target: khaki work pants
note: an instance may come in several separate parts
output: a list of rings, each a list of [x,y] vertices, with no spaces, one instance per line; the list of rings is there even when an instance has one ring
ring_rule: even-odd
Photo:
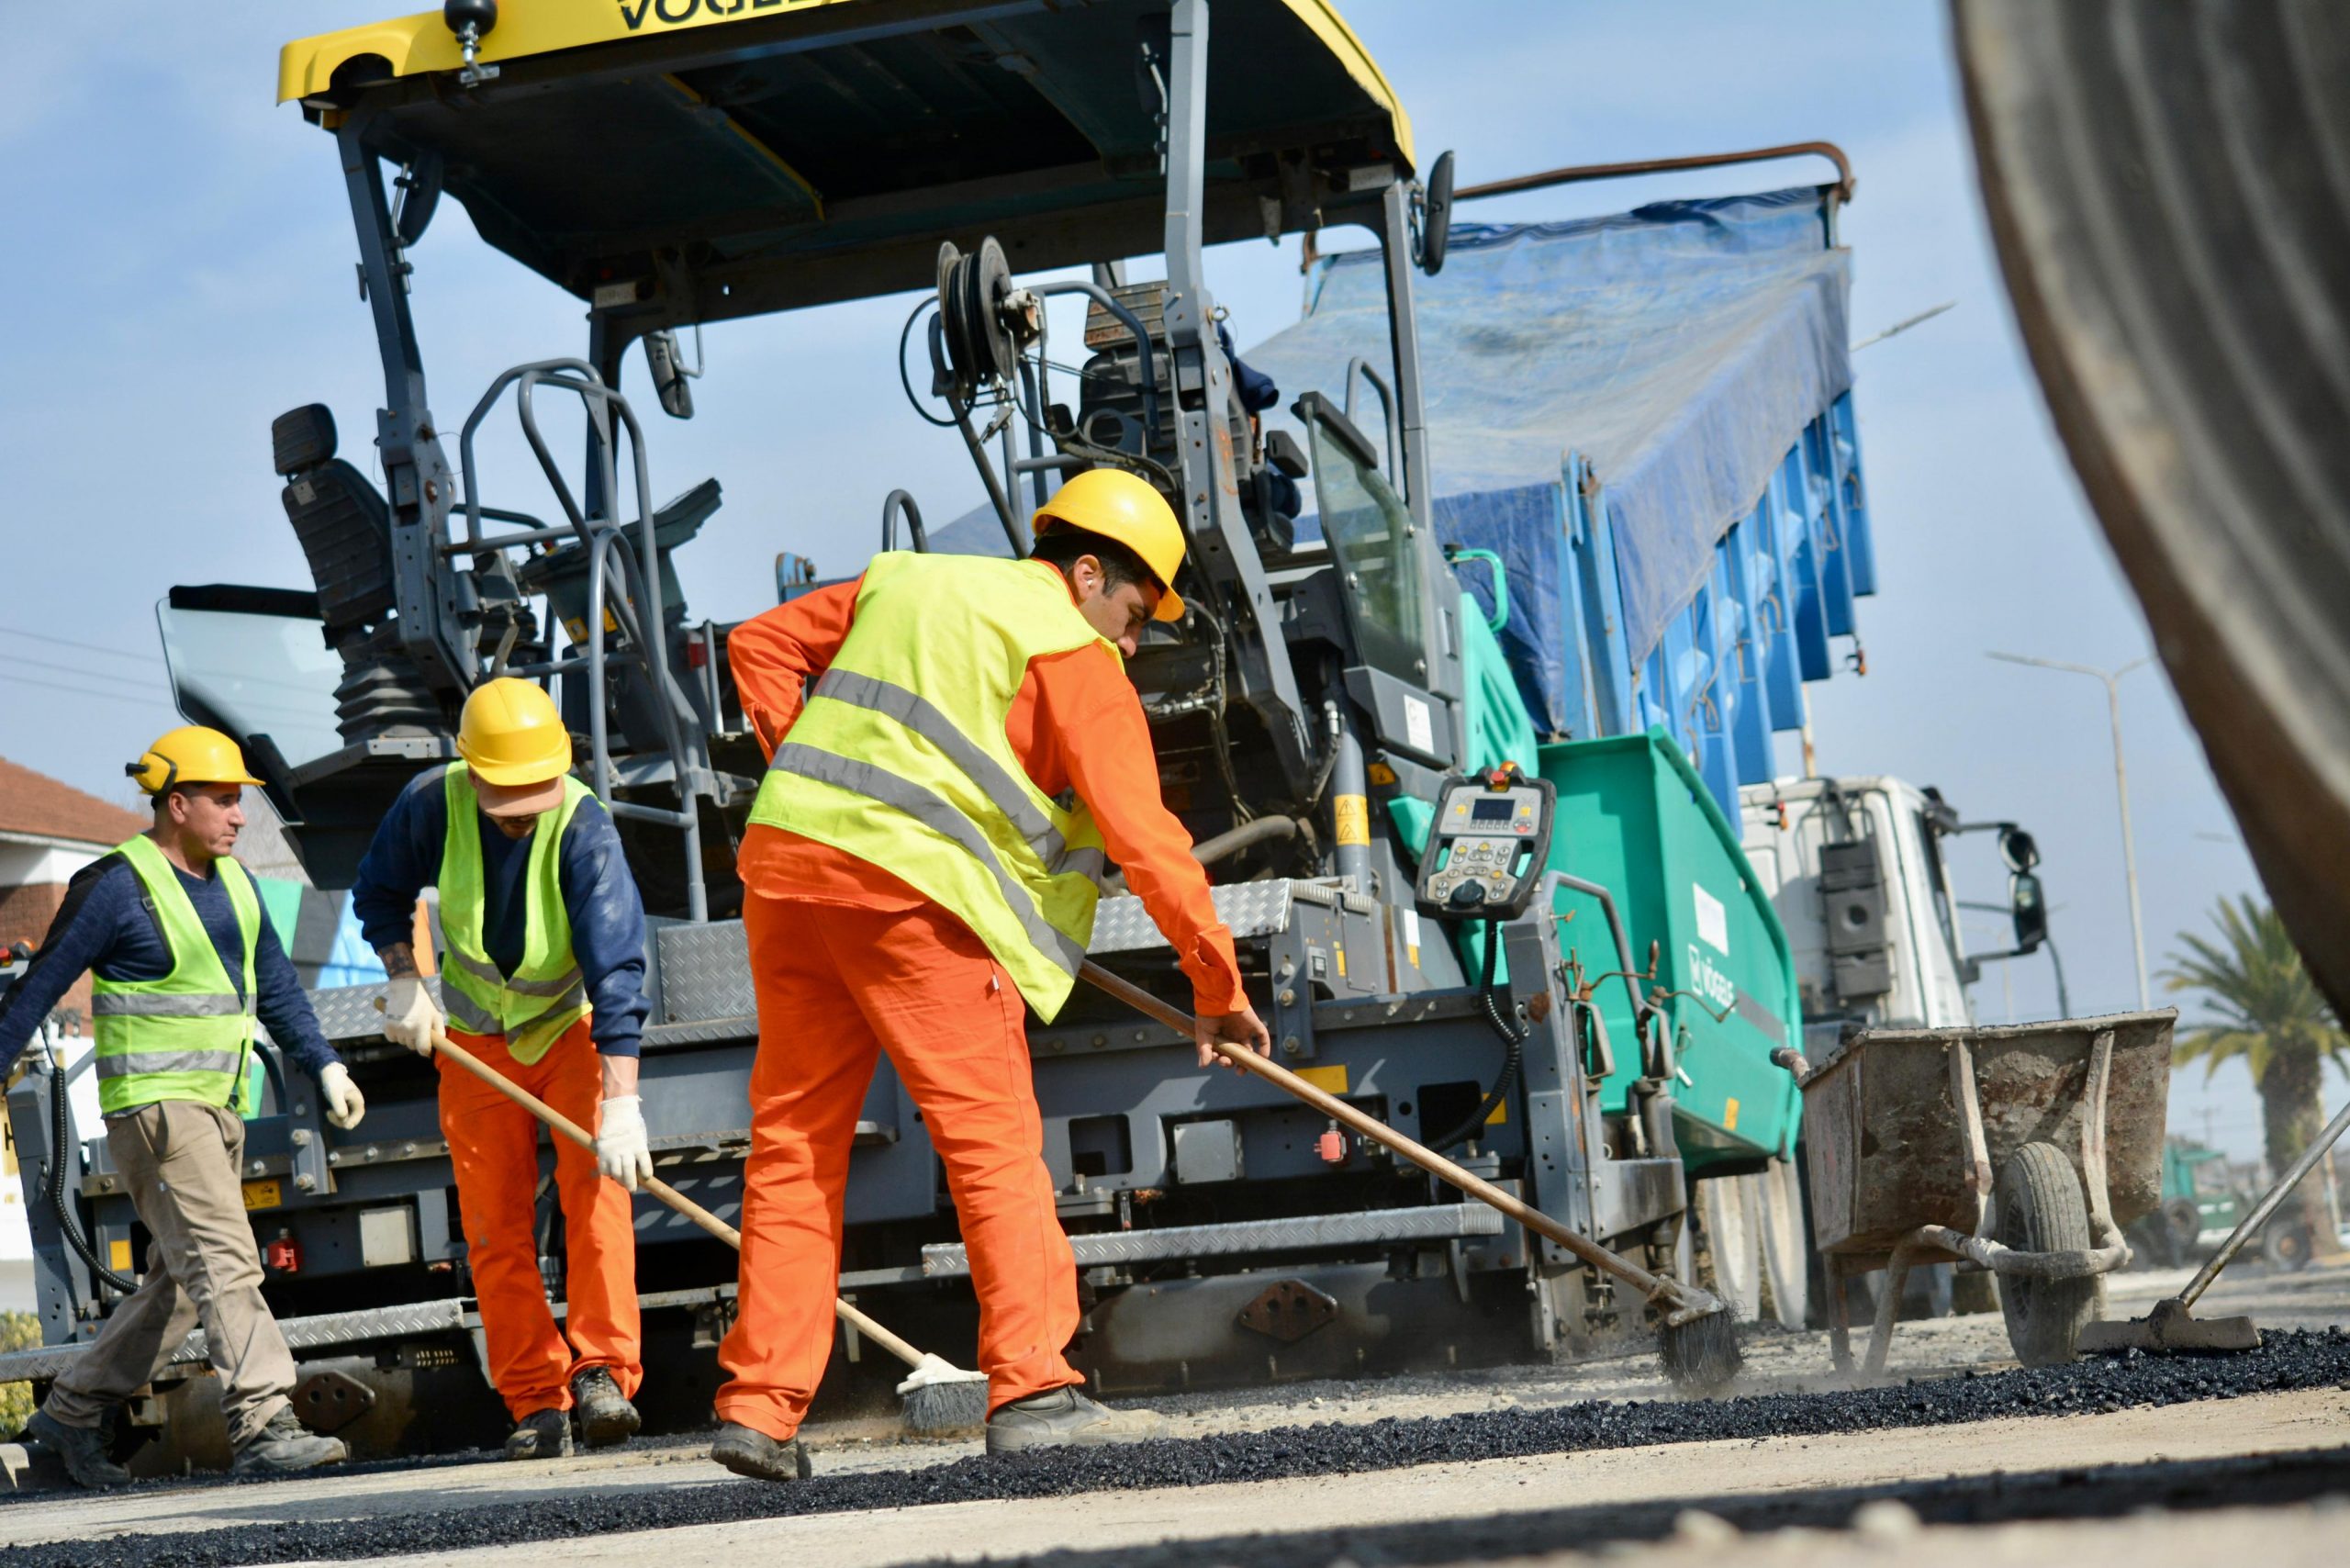
[[[95,1428],[109,1406],[125,1401],[162,1372],[170,1357],[199,1323],[207,1334],[210,1361],[222,1379],[222,1404],[232,1450],[253,1439],[276,1413],[289,1406],[297,1366],[260,1289],[264,1274],[240,1188],[245,1126],[232,1111],[199,1102],[164,1102],[106,1118],[108,1150],[152,1239],[141,1288],[115,1308],[94,1344],[55,1380],[43,1408],[66,1427]]]

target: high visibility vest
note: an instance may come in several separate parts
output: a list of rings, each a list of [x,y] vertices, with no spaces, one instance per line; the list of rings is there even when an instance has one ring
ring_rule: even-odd
[[[1091,935],[1104,858],[1102,835],[1084,803],[1066,808],[1037,789],[1006,739],[1005,723],[1032,659],[1096,644],[1118,656],[1071,602],[1063,578],[1047,565],[884,552],[867,567],[847,639],[771,760],[749,818],[832,846],[896,875],[964,921],[990,949],[1042,1018],[1054,1018],[1069,993]]]
[[[562,803],[540,818],[532,834],[522,886],[525,906],[525,943],[520,965],[508,976],[487,954],[483,935],[486,896],[478,804],[467,765],[458,760],[448,765],[443,782],[448,823],[437,881],[442,928],[448,946],[441,998],[452,1025],[471,1034],[504,1036],[510,1055],[524,1065],[539,1062],[563,1033],[590,1012],[583,977],[573,952],[571,930],[560,884],[560,849],[565,833],[588,790],[575,778],[564,777]]]
[[[172,969],[159,980],[118,981],[94,977],[93,1013],[101,1111],[109,1115],[162,1102],[196,1101],[236,1108],[254,1036],[256,985],[254,962],[263,913],[255,889],[241,865],[226,857],[214,861],[215,872],[229,897],[241,940],[241,995],[222,965],[221,957],[170,863],[152,841],[142,834],[116,847],[141,882],[171,954]]]

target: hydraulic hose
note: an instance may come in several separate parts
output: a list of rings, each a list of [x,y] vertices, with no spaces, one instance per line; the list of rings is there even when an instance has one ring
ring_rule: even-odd
[[[1493,1086],[1481,1103],[1463,1122],[1441,1138],[1430,1140],[1428,1147],[1442,1153],[1467,1141],[1486,1124],[1488,1117],[1501,1105],[1516,1085],[1522,1064],[1522,1050],[1527,1035],[1510,1022],[1499,1002],[1494,982],[1499,939],[1499,923],[1488,920],[1480,985],[1483,1015],[1505,1045],[1505,1060]]]
[[[73,1218],[65,1198],[65,1151],[71,1147],[72,1134],[65,1072],[53,1041],[47,1046],[51,1069],[50,1176],[47,1197],[67,1242],[98,1280],[128,1296],[139,1289],[138,1282],[114,1272],[104,1263]]]

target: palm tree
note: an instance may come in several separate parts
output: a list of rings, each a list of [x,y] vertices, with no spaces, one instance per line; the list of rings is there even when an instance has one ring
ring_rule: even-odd
[[[2176,1047],[2174,1060],[2180,1064],[2200,1058],[2207,1063],[2207,1079],[2230,1058],[2244,1058],[2262,1099],[2266,1157],[2272,1172],[2282,1172],[2313,1139],[2324,1122],[2320,1091],[2328,1060],[2350,1073],[2350,1039],[2310,978],[2282,921],[2274,910],[2245,894],[2234,902],[2221,899],[2213,914],[2221,943],[2185,931],[2177,938],[2186,952],[2173,955],[2162,977],[2170,991],[2199,991],[2214,1017],[2195,1025]],[[2306,1181],[2296,1196],[2319,1251],[2336,1250],[2321,1188]]]

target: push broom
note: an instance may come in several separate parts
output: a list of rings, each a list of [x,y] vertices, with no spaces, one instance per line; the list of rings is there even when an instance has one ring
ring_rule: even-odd
[[[2259,1330],[2248,1316],[2197,1319],[2190,1310],[2204,1292],[2350,1126],[2350,1105],[2345,1105],[2283,1174],[2178,1295],[2157,1302],[2146,1319],[2100,1320],[2082,1326],[2076,1348],[2089,1353],[2125,1351],[2133,1349],[2157,1352],[2250,1350],[2261,1346]]]
[[[912,1433],[937,1435],[983,1427],[987,1414],[988,1382],[984,1373],[959,1369],[938,1355],[919,1350],[844,1300],[834,1300],[838,1318],[911,1368],[911,1374],[898,1384],[903,1424]],[[555,1132],[592,1153],[595,1140],[588,1132],[527,1091],[499,1074],[436,1028],[433,1034],[434,1048],[525,1109]],[[657,1178],[645,1178],[642,1187],[711,1236],[741,1251],[741,1232]]]
[[[1557,1244],[1587,1264],[1628,1283],[1657,1308],[1661,1321],[1660,1357],[1664,1371],[1675,1384],[1692,1392],[1712,1392],[1729,1384],[1742,1365],[1734,1317],[1727,1304],[1705,1291],[1643,1270],[1382,1123],[1243,1046],[1217,1041],[1213,1047],[1225,1061],[1269,1082]],[[1191,1039],[1199,1033],[1195,1018],[1087,959],[1080,970],[1081,978],[1113,998]]]

